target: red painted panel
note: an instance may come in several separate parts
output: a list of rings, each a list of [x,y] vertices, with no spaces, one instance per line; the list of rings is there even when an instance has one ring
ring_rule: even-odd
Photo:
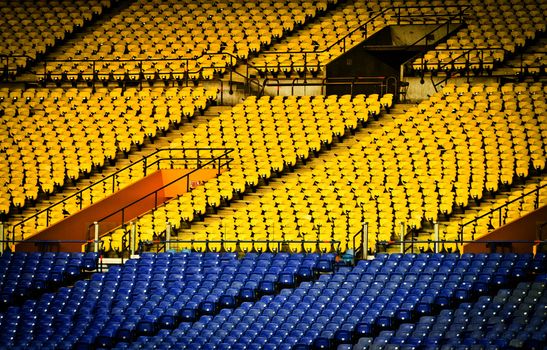
[[[464,245],[463,250],[470,253],[486,253],[490,252],[490,248],[483,242],[488,241],[521,240],[528,240],[533,241],[539,239],[536,237],[538,225],[547,221],[547,206],[544,206],[529,214],[515,220],[476,240],[477,243],[471,243]],[[528,253],[533,252],[534,243],[512,243],[512,251],[516,253]]]

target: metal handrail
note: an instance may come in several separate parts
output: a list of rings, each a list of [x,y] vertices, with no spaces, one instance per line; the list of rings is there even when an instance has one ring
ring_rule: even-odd
[[[479,48],[481,49],[474,48],[469,49],[458,49],[454,50],[446,49],[442,50],[451,51],[458,51],[462,50],[462,53],[451,60],[440,65],[439,63],[438,69],[443,71],[445,67],[455,64],[457,60],[465,56],[466,57],[465,64],[466,68],[468,68],[470,64],[470,53],[474,51],[481,51],[481,56],[480,65],[484,64],[484,50],[501,50],[498,48]],[[449,80],[453,75],[449,72],[444,79],[438,82],[434,83],[433,81],[433,77],[431,77],[432,82],[435,90],[437,93],[437,87],[442,84]],[[467,81],[469,84],[470,69],[466,69],[466,75]],[[504,57],[506,50],[502,48],[504,51]],[[422,58],[422,65],[423,63],[423,56]],[[492,60],[492,65],[494,62]]]
[[[455,239],[451,240],[442,239],[438,240],[395,240],[389,241],[377,242],[377,245],[393,246],[394,245],[402,245],[402,250],[406,251],[410,249],[413,254],[415,244],[455,244],[459,245],[468,244],[477,244],[496,245],[519,244],[523,244],[542,245],[547,244],[547,240],[480,240],[482,241],[472,240]],[[408,247],[404,246],[408,245]]]
[[[460,54],[452,58],[448,61],[440,62],[431,65],[435,67],[438,70],[448,70],[447,68],[454,65],[460,59],[465,57],[466,59],[464,63],[468,67],[472,64],[469,56],[471,52],[480,52],[479,67],[486,63],[494,64],[497,62],[494,58],[490,61],[485,61],[484,57],[485,51],[503,51],[504,57],[514,54],[514,53],[502,47],[492,47],[459,48],[436,48],[432,51],[446,52],[444,51],[455,52],[460,52]],[[528,68],[532,68],[541,69],[545,67],[542,65],[523,65],[523,54],[522,51],[519,57],[520,66],[509,66],[506,68],[519,69],[518,74],[523,75]],[[437,82],[433,82],[433,76],[431,77],[434,89],[438,92],[437,87],[448,81],[451,77],[450,70],[446,77]],[[421,64],[422,70],[430,66],[430,65],[424,62],[424,56],[421,56]],[[469,81],[470,73],[470,69],[465,69],[466,77]],[[405,63],[405,65],[416,59],[413,58]],[[513,75],[504,75],[507,76],[515,76]]]
[[[525,197],[529,196],[531,194],[535,193],[538,195],[534,204],[536,210],[539,206],[538,200],[539,196],[539,191],[547,186],[547,184],[542,185],[538,185],[537,188],[521,195],[519,197],[507,202],[504,204],[492,209],[488,212],[481,215],[469,221],[459,225],[459,232],[461,240],[463,240],[463,232],[465,227],[477,221],[494,213],[495,212],[500,211],[504,208],[517,201],[519,201]],[[501,224],[501,211],[500,213],[500,226]]]
[[[258,243],[275,244],[277,243],[278,247],[278,251],[281,251],[282,245],[295,243],[300,244],[317,244],[317,248],[321,244],[330,244],[333,249],[336,245],[335,251],[340,251],[341,241],[337,240],[330,240],[326,241],[317,239],[317,240],[252,240],[239,240],[241,239],[227,240],[223,239],[217,240],[209,240],[176,239],[172,239],[168,240],[155,240],[150,243],[158,245],[169,243],[169,244],[184,243],[206,243],[206,251],[209,251],[208,244],[221,243],[221,251],[225,250],[223,244],[226,243],[235,243],[237,246],[241,243]]]
[[[29,217],[26,218],[12,226],[12,238],[15,240],[16,228],[23,225],[30,220],[34,219],[46,212],[46,226],[49,226],[49,221],[50,211],[55,207],[62,204],[75,197],[78,201],[80,205],[81,210],[83,206],[83,193],[96,186],[101,185],[112,179],[112,193],[115,193],[115,180],[118,175],[123,172],[138,165],[143,167],[143,173],[145,177],[147,173],[147,169],[151,167],[148,163],[148,159],[157,155],[162,152],[179,151],[196,151],[198,156],[200,150],[213,152],[216,151],[224,151],[223,155],[232,152],[232,148],[172,148],[168,149],[159,149],[148,155],[118,170],[114,173],[109,175],[101,180],[85,187],[77,192],[53,204]],[[173,160],[170,158],[166,158],[166,160]],[[198,158],[198,165],[199,163],[199,156]],[[154,161],[152,165],[156,164]]]
[[[388,93],[387,88],[387,81],[392,77],[377,76],[379,77],[350,77],[322,78],[315,82],[309,82],[309,80],[304,78],[297,78],[287,79],[292,82],[287,83],[281,82],[281,79],[275,78],[276,79],[269,78],[265,78],[259,96],[263,96],[266,87],[270,86],[273,87],[278,87],[277,95],[279,95],[279,87],[291,87],[291,94],[294,94],[294,87],[299,86],[321,86],[322,92],[324,87],[328,85],[350,85],[351,89],[350,94],[353,95],[354,85],[377,85],[380,87],[381,95]],[[276,81],[276,83],[269,84],[268,81]],[[304,81],[302,83],[298,83],[299,79]]]
[[[10,55],[0,54],[0,62],[4,65],[0,66],[0,81],[3,77],[4,78],[8,79],[10,72],[16,72],[18,71],[18,67],[12,68],[9,67],[13,67],[13,65],[10,66],[10,59],[14,60],[18,58],[25,58],[27,62],[30,61],[34,60],[31,56],[25,55]]]
[[[471,243],[478,244],[484,244],[489,243],[493,244],[514,243],[518,243],[523,244],[527,243],[534,244],[547,244],[547,240],[486,240],[482,241],[472,240],[463,240],[457,239],[451,240],[442,239],[438,240],[396,240],[386,241],[387,244],[392,245],[403,243],[407,244],[418,243],[424,244],[429,243],[458,243],[462,244],[466,243],[467,244]]]
[[[188,180],[186,190],[189,191],[190,187],[190,175],[196,172],[200,169],[208,165],[214,164],[218,161],[217,175],[219,175],[221,170],[221,166],[228,166],[234,159],[226,156],[234,150],[232,149],[224,153],[220,156],[211,158],[209,161],[201,165],[189,172],[177,178],[147,194],[138,199],[111,213],[96,221],[96,224],[94,223],[88,226],[88,230],[95,225],[105,221],[115,215],[121,213],[121,224],[116,227],[123,226],[125,223],[124,216],[125,210],[149,197],[149,196],[154,195],[155,200],[153,210],[158,209],[158,193],[168,187],[184,179]],[[225,163],[221,163],[224,159]]]
[[[232,53],[228,52],[206,53],[196,57],[190,58],[180,57],[182,58],[159,58],[137,59],[104,59],[96,60],[76,59],[58,60],[60,59],[50,60],[44,60],[44,70],[42,74],[45,81],[48,77],[59,76],[75,77],[79,78],[92,77],[93,83],[100,79],[99,76],[112,77],[126,77],[126,75],[138,75],[140,79],[133,79],[129,78],[129,81],[139,82],[142,89],[142,76],[151,74],[158,75],[183,75],[186,87],[190,85],[190,75],[200,75],[205,69],[222,70],[226,70],[229,76],[230,94],[232,93],[233,75],[242,77],[251,92],[252,84],[256,84],[259,90],[262,88],[260,82],[251,78],[248,72],[249,67],[258,71],[258,68],[245,61],[247,68],[245,75],[238,72],[234,69],[240,59]],[[72,63],[77,62],[90,63],[92,72],[88,73],[83,72],[73,73],[62,72],[56,73],[47,72],[47,63]],[[121,73],[99,73],[96,69],[97,63],[121,63],[138,63],[137,71],[125,71]],[[195,61],[206,56],[227,56],[231,58],[229,64],[207,66],[199,65],[199,69],[190,71],[188,64],[189,61]],[[176,71],[159,71],[154,68],[150,70],[143,70],[142,62],[179,62],[181,61],[187,62],[184,65],[185,70],[180,72]],[[220,80],[221,86],[224,81]],[[41,74],[35,72],[36,76]],[[223,92],[221,89],[221,100]]]
[[[422,58],[422,64],[423,62],[423,58],[425,54],[426,53],[431,50],[432,47],[434,47],[434,44],[428,44],[427,41],[427,37],[431,34],[442,28],[446,25],[447,27],[447,34],[448,36],[449,26],[452,22],[448,20],[447,21],[441,24],[433,29],[411,44],[406,46],[403,50],[408,50],[413,47],[417,46],[419,42],[425,39],[426,41],[425,47],[424,47],[422,51],[419,55],[420,58]],[[412,57],[400,65],[405,66],[419,58],[416,57]]]

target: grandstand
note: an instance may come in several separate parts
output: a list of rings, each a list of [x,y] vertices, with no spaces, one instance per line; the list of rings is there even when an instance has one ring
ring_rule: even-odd
[[[288,0],[226,1],[182,0],[0,1],[0,330],[0,349],[394,349],[511,348],[542,349],[547,345],[546,312],[547,142],[545,52],[547,3],[536,0],[440,0],[432,1]]]

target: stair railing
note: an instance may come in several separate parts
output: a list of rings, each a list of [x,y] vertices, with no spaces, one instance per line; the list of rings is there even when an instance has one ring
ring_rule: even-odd
[[[486,217],[493,216],[496,212],[498,215],[498,227],[500,227],[506,223],[502,211],[508,211],[508,206],[514,203],[530,196],[535,195],[534,205],[534,209],[538,209],[539,205],[540,191],[546,188],[547,184],[543,185],[539,185],[533,190],[529,191],[514,199],[509,201],[504,204],[492,209],[491,210],[464,223],[459,225],[459,238],[463,243],[464,239],[464,232],[465,228],[477,222],[481,219]],[[475,239],[474,232],[471,232],[471,237],[473,241]]]
[[[16,223],[11,228],[11,238],[13,241],[18,237],[24,240],[25,232],[25,226],[34,221],[34,226],[36,229],[39,220],[45,221],[45,226],[48,227],[51,222],[51,216],[54,210],[61,210],[65,204],[75,200],[80,210],[84,207],[94,203],[93,196],[93,190],[100,189],[111,194],[119,190],[121,185],[117,182],[123,173],[141,172],[145,176],[150,175],[150,170],[159,170],[161,165],[166,163],[172,168],[177,165],[177,161],[183,162],[187,166],[194,166],[201,168],[206,165],[216,165],[212,160],[223,159],[232,159],[228,156],[234,149],[208,148],[171,148],[169,149],[159,149],[135,162],[124,167],[98,181],[43,209],[35,214]],[[173,157],[173,153],[179,152],[192,154],[193,156]],[[85,202],[85,197],[89,197],[89,202]]]

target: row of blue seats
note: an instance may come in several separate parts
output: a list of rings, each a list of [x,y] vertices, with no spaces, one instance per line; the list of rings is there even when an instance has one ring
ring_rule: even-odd
[[[204,315],[196,322],[183,322],[174,330],[161,330],[156,336],[140,336],[133,342],[121,342],[116,345],[116,349],[171,349],[289,349],[330,348],[337,344],[351,343],[359,337],[371,335],[421,316],[432,314],[435,307],[444,308],[470,299],[473,293],[481,294],[495,284],[503,287],[513,278],[519,278],[545,257],[539,256],[537,260],[530,255],[468,255],[462,256],[421,254],[417,255],[380,255],[371,261],[361,261],[353,268],[342,268],[332,275],[321,275],[316,282],[303,282],[294,290],[284,289],[277,295],[265,295],[256,303],[242,303],[236,310],[222,309],[215,315]],[[484,281],[479,278],[484,274]]]
[[[233,307],[245,300],[255,300],[261,294],[269,294],[282,287],[293,287],[297,280],[309,278],[320,270],[325,271],[333,265],[334,255],[307,255],[271,254],[249,255],[240,260],[234,255],[195,255],[165,254],[154,256],[146,254],[140,259],[129,260],[124,266],[111,267],[107,273],[95,273],[90,280],[78,281],[73,288],[62,288],[56,293],[46,293],[37,301],[29,300],[20,307],[9,308],[0,323],[0,327],[6,330],[0,337],[0,342],[16,348],[48,346],[52,344],[59,348],[109,346],[118,341],[131,339],[139,334],[152,334],[162,328],[173,328],[182,320],[190,321],[204,314],[215,314],[222,307]],[[172,261],[187,259],[186,265],[171,265]],[[202,261],[193,265],[192,260]],[[301,276],[303,269],[307,272]]]
[[[0,309],[7,307],[17,300],[22,300],[29,297],[38,295],[51,288],[57,287],[67,280],[71,281],[78,278],[83,271],[89,271],[96,270],[98,265],[98,253],[33,253],[17,252],[15,253],[7,252],[0,256]]]
[[[473,347],[484,349],[515,348],[540,349],[547,343],[547,295],[545,283],[538,282],[534,283],[521,283],[513,290],[501,289],[495,297],[485,296],[480,297],[475,303],[463,303],[455,310],[446,309],[441,311],[438,316],[422,316],[416,324],[407,323],[401,324],[396,331],[384,331],[374,338],[366,338],[358,342],[358,348],[379,349],[391,348],[406,349],[430,348],[451,349],[467,349]]]

